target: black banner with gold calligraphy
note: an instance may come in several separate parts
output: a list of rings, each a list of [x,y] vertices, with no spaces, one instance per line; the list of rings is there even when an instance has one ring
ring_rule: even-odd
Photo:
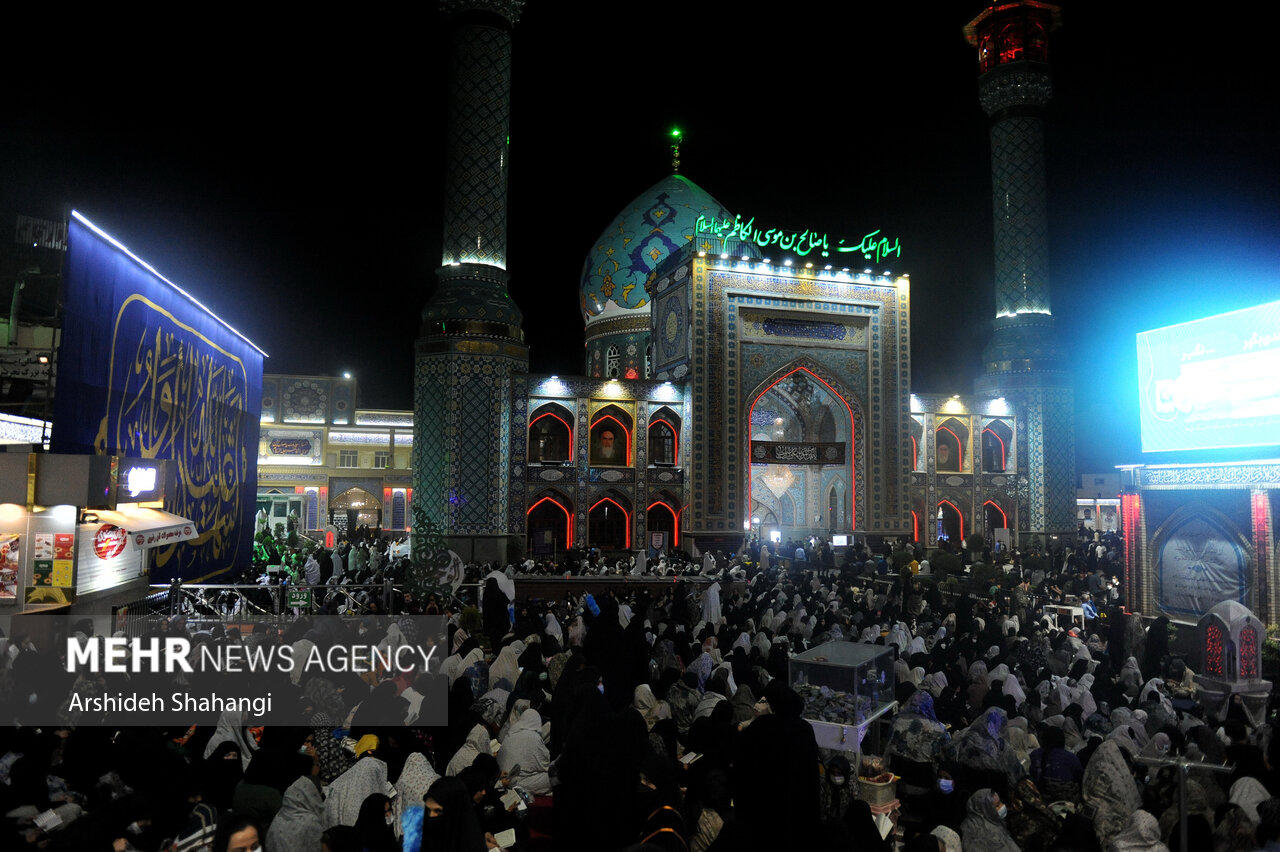
[[[844,442],[824,443],[800,443],[751,441],[751,463],[756,464],[841,465],[845,463],[845,446]]]
[[[66,271],[66,305],[59,358],[51,449],[55,452],[108,454],[172,460],[176,480],[164,508],[193,521],[200,534],[195,540],[159,548],[153,553],[152,582],[165,582],[177,575],[188,582],[250,560],[261,396],[263,353],[201,306],[84,223],[72,219]]]

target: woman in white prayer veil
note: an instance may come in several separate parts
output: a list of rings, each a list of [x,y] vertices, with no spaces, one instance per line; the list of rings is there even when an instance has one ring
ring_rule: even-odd
[[[714,582],[703,592],[701,618],[705,622],[714,625],[718,624],[721,618],[720,586],[718,582]]]
[[[901,621],[897,621],[890,630],[886,640],[886,644],[896,644],[900,653],[904,653],[911,643],[911,635],[905,623]]]
[[[554,638],[563,648],[563,641],[564,637],[562,628],[554,613],[548,612],[544,617],[544,632],[548,636]]]
[[[224,710],[221,714],[215,731],[205,748],[204,756],[207,760],[222,742],[232,742],[237,746],[243,770],[247,770],[249,764],[258,747],[257,740],[247,732],[245,711]]]

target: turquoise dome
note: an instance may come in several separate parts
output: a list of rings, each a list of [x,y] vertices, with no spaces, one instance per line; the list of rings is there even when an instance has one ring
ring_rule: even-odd
[[[637,197],[600,236],[586,259],[581,279],[580,306],[587,325],[603,315],[616,316],[625,311],[649,310],[648,285],[654,269],[668,257],[694,241],[696,222],[700,216],[719,219],[734,218],[723,205],[683,175],[669,175]]]

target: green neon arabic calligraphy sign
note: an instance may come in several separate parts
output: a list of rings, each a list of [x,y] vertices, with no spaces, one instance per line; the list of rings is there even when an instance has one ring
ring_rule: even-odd
[[[771,246],[804,257],[816,250],[822,258],[830,257],[832,253],[858,253],[865,259],[877,262],[886,257],[901,257],[900,239],[895,238],[892,242],[877,229],[863,236],[858,243],[852,243],[840,238],[833,243],[827,234],[808,230],[798,233],[775,229],[765,230],[754,226],[754,217],[744,221],[740,215],[732,219],[709,219],[700,215],[696,223],[696,233],[712,235],[725,241],[735,237],[763,248]]]

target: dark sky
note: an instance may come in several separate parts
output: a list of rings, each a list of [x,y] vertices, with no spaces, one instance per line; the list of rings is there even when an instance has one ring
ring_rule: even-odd
[[[19,39],[0,123],[0,210],[52,216],[74,206],[267,350],[269,372],[357,373],[366,407],[411,407],[412,340],[439,261],[445,53],[443,23],[428,11],[414,17],[359,20],[265,13],[160,33],[114,17],[21,21],[42,38]],[[902,239],[902,256],[890,268],[911,274],[914,391],[969,392],[993,313],[991,200],[986,122],[976,98],[976,57],[960,32],[982,3],[858,4],[833,16],[826,3],[797,2],[757,15],[750,4],[664,6],[646,3],[577,4],[534,0],[516,29],[511,155],[509,267],[537,372],[579,373],[582,359],[577,286],[586,253],[617,212],[667,171],[666,132],[675,124],[685,131],[682,172],[733,210],[777,226],[855,236],[877,227]],[[1167,459],[1138,452],[1134,333],[1280,298],[1280,113],[1268,35],[1239,18],[1210,41],[1215,20],[1162,18],[1150,4],[1068,3],[1052,43],[1056,93],[1046,117],[1053,312],[1077,363],[1080,469]]]

